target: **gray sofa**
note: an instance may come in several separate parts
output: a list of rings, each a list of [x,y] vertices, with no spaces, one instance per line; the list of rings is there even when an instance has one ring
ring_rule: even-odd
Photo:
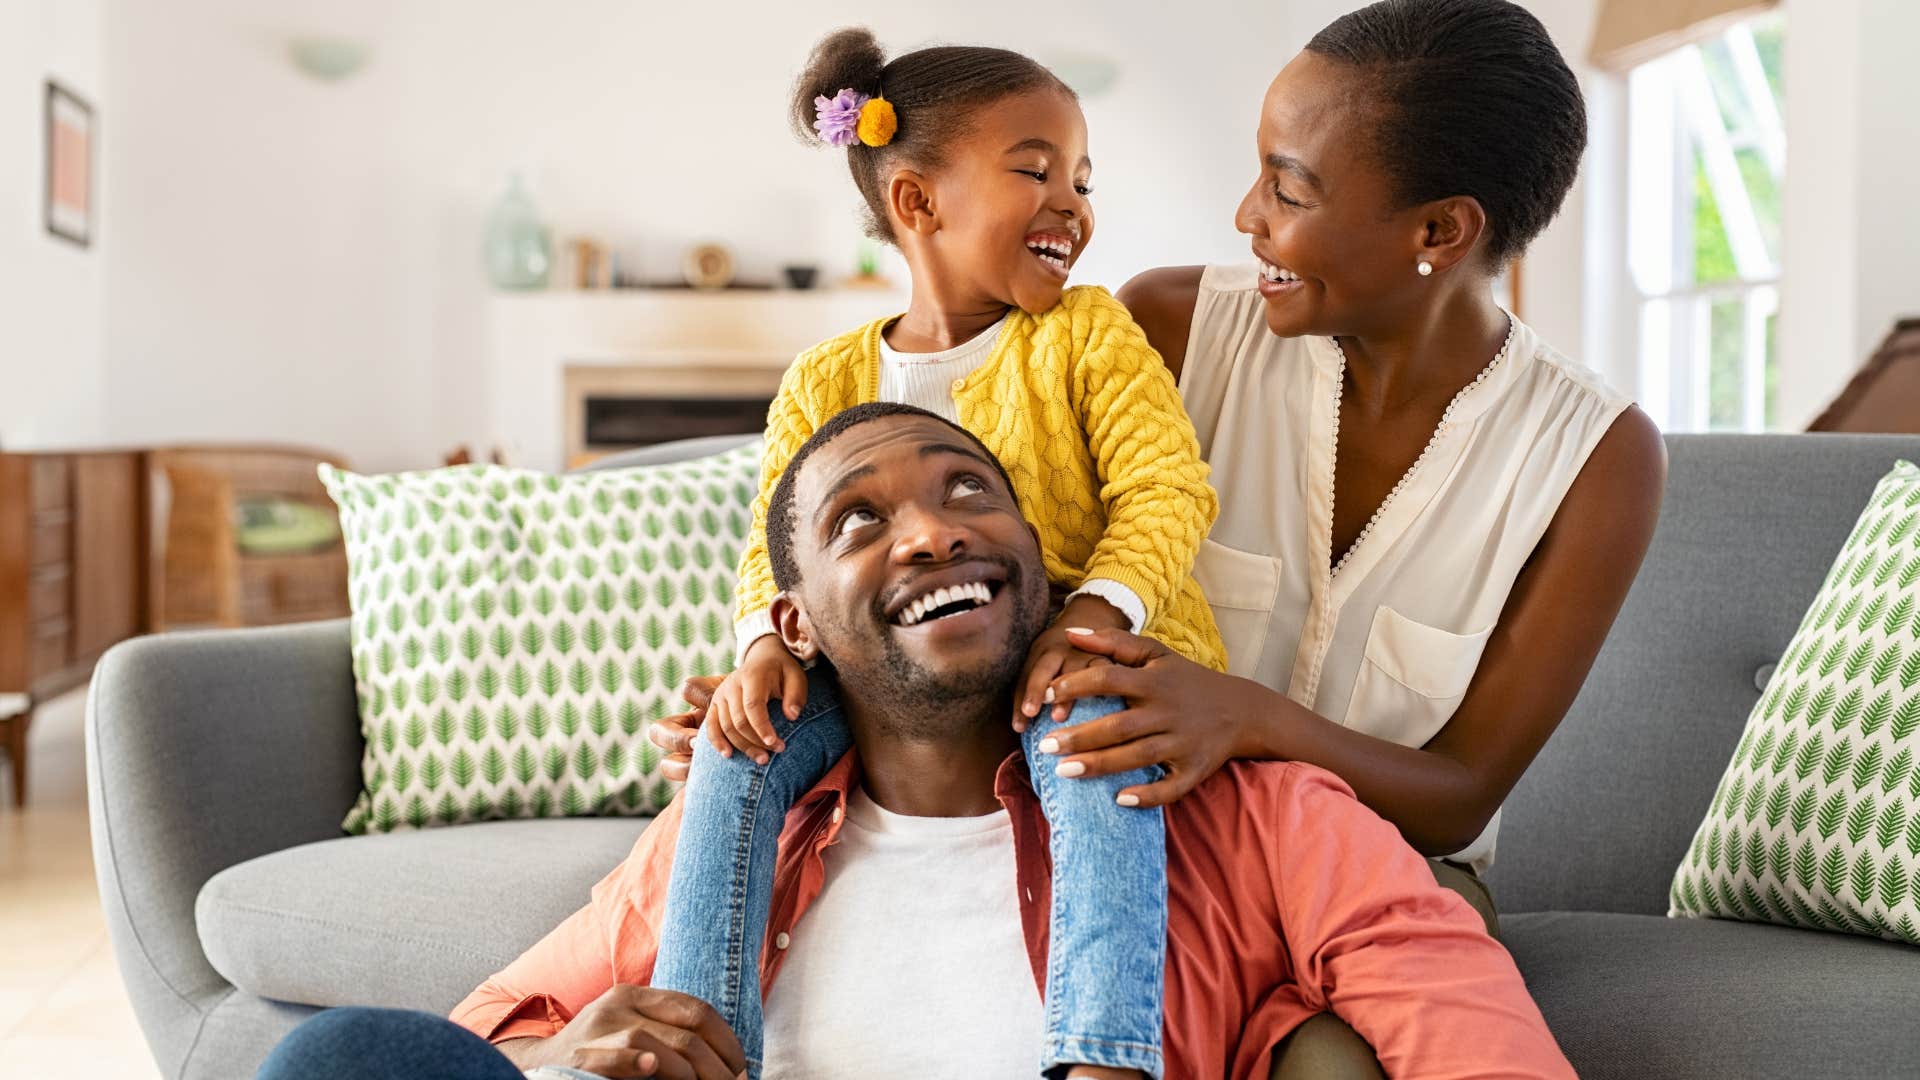
[[[1870,940],[1757,925],[1665,919],[1667,885],[1764,681],[1875,481],[1897,457],[1920,458],[1920,438],[1827,436],[1671,437],[1671,481],[1659,533],[1631,597],[1573,711],[1507,804],[1498,863],[1491,876],[1507,943],[1566,1052],[1584,1076],[1912,1076],[1920,1065],[1920,950]],[[289,1027],[319,1007],[368,1003],[444,1011],[582,903],[590,886],[627,852],[644,820],[578,820],[500,823],[371,838],[341,838],[338,824],[358,789],[361,748],[344,622],[265,630],[166,635],[122,644],[100,663],[88,712],[88,762],[96,863],[118,961],[155,1056],[168,1077],[245,1077]]]

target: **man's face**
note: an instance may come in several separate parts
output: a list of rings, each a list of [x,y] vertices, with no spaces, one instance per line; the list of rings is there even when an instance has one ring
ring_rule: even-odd
[[[989,691],[1005,693],[1046,618],[1047,587],[1036,539],[997,469],[969,439],[934,418],[890,415],[847,430],[807,459],[795,486],[793,549],[801,580],[789,595],[795,617],[777,619],[791,647],[804,637],[833,663],[843,685],[875,704],[932,705]],[[894,711],[896,721],[923,720],[937,726],[938,716]]]

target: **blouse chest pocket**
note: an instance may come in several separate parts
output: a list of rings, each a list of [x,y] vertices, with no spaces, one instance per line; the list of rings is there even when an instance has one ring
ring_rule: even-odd
[[[1234,676],[1251,677],[1259,664],[1279,592],[1282,562],[1275,557],[1238,550],[1206,539],[1196,554],[1193,575],[1210,606],[1228,654],[1228,672]]]
[[[1460,634],[1416,621],[1383,604],[1377,609],[1367,640],[1364,657],[1345,718],[1346,726],[1405,746],[1422,746],[1446,724],[1466,694],[1494,627],[1490,626],[1472,633]]]

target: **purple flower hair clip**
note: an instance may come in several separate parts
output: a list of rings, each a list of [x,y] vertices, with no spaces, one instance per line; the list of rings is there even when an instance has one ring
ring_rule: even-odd
[[[814,102],[817,116],[813,126],[822,140],[837,148],[846,148],[858,141],[857,128],[862,109],[871,97],[849,88],[840,90],[833,98],[817,95]]]

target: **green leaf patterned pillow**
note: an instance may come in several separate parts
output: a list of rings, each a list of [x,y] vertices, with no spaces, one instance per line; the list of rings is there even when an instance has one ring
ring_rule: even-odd
[[[737,558],[748,531],[760,452],[756,442],[714,457],[668,465],[557,476],[485,465],[368,477],[321,466],[321,478],[338,505],[349,555],[352,657],[364,738],[363,791],[342,826],[355,834],[504,818],[652,814],[668,802],[675,787],[656,774],[659,755],[644,733],[651,720],[682,709],[677,687],[689,675],[725,673],[733,664],[731,613]]]
[[[1670,916],[1730,918],[1862,934],[1920,945],[1920,713],[1920,468],[1904,460],[1881,480],[1755,709],[1672,887]]]

